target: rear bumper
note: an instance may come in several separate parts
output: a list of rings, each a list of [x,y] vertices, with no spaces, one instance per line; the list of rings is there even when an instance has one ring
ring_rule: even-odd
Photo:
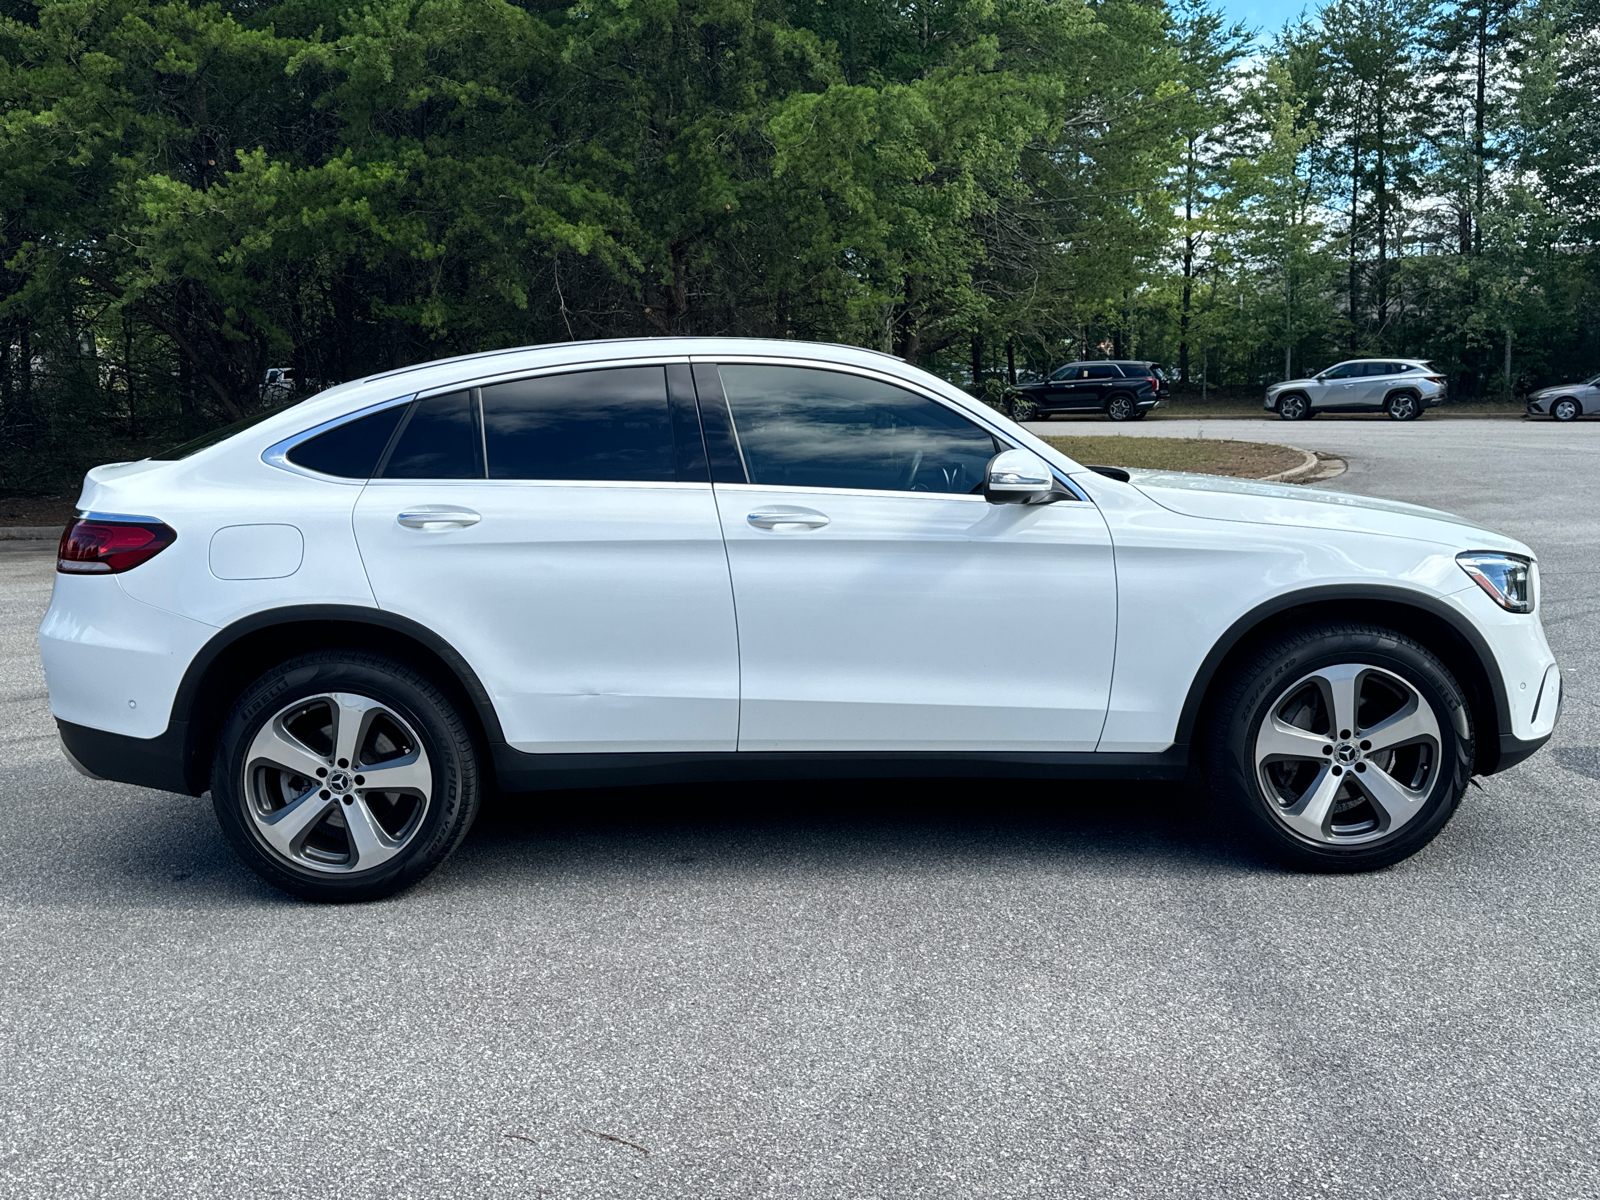
[[[195,794],[185,778],[184,765],[185,724],[175,721],[161,736],[147,739],[109,732],[57,719],[57,725],[65,755],[80,772],[94,778],[184,794]]]

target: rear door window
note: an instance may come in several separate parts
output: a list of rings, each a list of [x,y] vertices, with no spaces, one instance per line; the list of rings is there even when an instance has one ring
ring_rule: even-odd
[[[1083,377],[1089,379],[1107,379],[1119,377],[1119,373],[1115,366],[1108,365],[1094,366],[1086,368]]]
[[[462,391],[415,402],[382,471],[383,478],[422,479],[474,479],[483,477],[482,440],[473,393]]]
[[[822,369],[758,365],[723,365],[720,371],[750,483],[759,485],[971,494],[981,489],[988,460],[1002,448],[993,435],[965,417],[931,399],[875,379]]]
[[[663,366],[604,369],[543,376],[483,387],[482,404],[489,479],[664,482],[676,480],[673,431]]]

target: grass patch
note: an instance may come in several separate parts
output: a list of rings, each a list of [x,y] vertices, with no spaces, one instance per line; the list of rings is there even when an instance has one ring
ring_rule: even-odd
[[[1079,463],[1142,469],[1181,471],[1259,479],[1300,465],[1305,460],[1302,452],[1283,446],[1251,442],[1211,439],[1110,436],[1053,436],[1042,439]]]

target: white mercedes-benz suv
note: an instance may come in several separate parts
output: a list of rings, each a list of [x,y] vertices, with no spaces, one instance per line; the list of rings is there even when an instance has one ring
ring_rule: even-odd
[[[1537,614],[1538,570],[1526,545],[1434,510],[1294,487],[1081,466],[952,386],[887,355],[845,347],[726,339],[648,339],[526,348],[431,363],[342,385],[221,439],[91,471],[61,546],[54,595],[39,638],[65,752],[89,776],[211,797],[223,831],[249,865],[277,887],[316,900],[364,899],[395,892],[435,868],[464,837],[484,792],[707,778],[926,776],[1185,779],[1204,785],[1266,849],[1305,869],[1355,871],[1391,864],[1424,846],[1450,818],[1469,779],[1522,761],[1551,736],[1562,687]]]

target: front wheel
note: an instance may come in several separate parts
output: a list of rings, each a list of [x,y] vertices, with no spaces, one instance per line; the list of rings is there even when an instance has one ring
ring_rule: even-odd
[[[1280,398],[1277,403],[1277,412],[1280,418],[1287,421],[1293,421],[1305,419],[1310,412],[1308,400],[1305,396],[1297,393],[1292,393]]]
[[[1110,398],[1107,402],[1106,411],[1112,421],[1126,421],[1133,418],[1137,411],[1136,407],[1132,398],[1125,395],[1117,395]]]
[[[1550,413],[1555,420],[1563,422],[1574,421],[1580,414],[1580,408],[1576,401],[1570,398],[1562,398],[1551,406]]]
[[[398,892],[428,874],[457,847],[473,821],[479,802],[479,774],[472,737],[453,703],[431,681],[396,659],[353,650],[309,653],[269,670],[241,696],[225,724],[212,769],[213,804],[222,830],[246,864],[273,886],[308,900],[365,901]]]
[[[1428,844],[1452,817],[1469,780],[1475,753],[1470,715],[1462,690],[1443,664],[1417,641],[1378,626],[1344,624],[1308,628],[1276,639],[1238,667],[1223,688],[1207,747],[1207,776],[1216,800],[1237,815],[1248,834],[1271,856],[1295,868],[1331,872],[1369,871],[1399,862]]]

